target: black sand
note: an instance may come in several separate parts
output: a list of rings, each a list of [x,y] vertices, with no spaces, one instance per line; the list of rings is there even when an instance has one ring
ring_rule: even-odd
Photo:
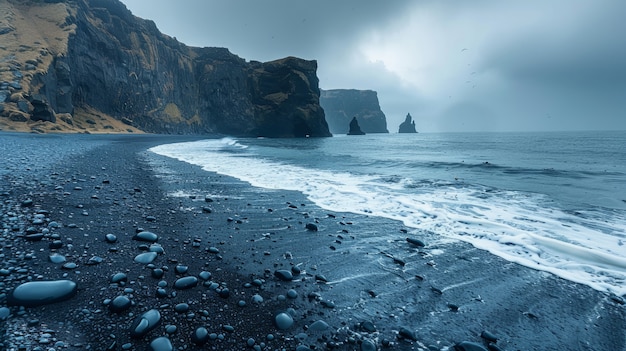
[[[405,228],[398,222],[358,215],[328,212],[313,205],[299,193],[257,189],[234,179],[202,171],[197,167],[146,152],[147,147],[164,143],[197,139],[193,137],[0,134],[0,195],[2,214],[0,307],[7,307],[6,298],[13,288],[26,281],[68,279],[78,282],[78,293],[67,301],[31,308],[12,306],[1,310],[4,350],[47,350],[145,350],[156,337],[168,335],[175,349],[241,350],[249,348],[272,350],[318,349],[367,350],[372,348],[396,350],[445,350],[464,340],[488,347],[480,332],[488,331],[498,338],[496,345],[501,350],[626,350],[626,309],[622,299],[547,274],[513,264],[464,243],[451,243],[425,232]],[[167,268],[163,278],[155,279],[146,265],[133,262],[143,243],[131,239],[140,228],[156,233],[165,252],[154,261],[154,266]],[[135,318],[151,308],[161,311],[161,324],[143,338],[131,339],[128,327]],[[212,272],[213,287],[201,284],[188,290],[174,290],[174,281],[181,276],[197,276],[203,271]],[[122,313],[111,313],[104,302],[120,295],[128,296],[134,305]],[[198,348],[192,341],[191,334],[200,326],[220,336]],[[277,330],[273,316],[290,308],[295,324],[287,330]],[[275,270],[290,270],[295,266],[303,271],[289,283],[274,276]],[[67,270],[47,259],[55,251],[78,267]],[[23,236],[30,226],[41,232],[49,230],[42,241],[27,242]],[[110,284],[111,275],[122,271],[129,277],[126,285]],[[46,224],[32,226],[34,212],[46,210]],[[157,283],[165,280],[168,297],[156,298]],[[427,243],[423,249],[407,243],[407,236]],[[64,245],[58,249],[49,249],[56,234]],[[187,312],[176,312],[173,307],[183,302],[190,306]],[[117,235],[117,243],[107,243],[104,238],[109,233]],[[187,265],[188,272],[176,274],[176,265]],[[33,199],[33,207],[20,207],[21,201]],[[284,297],[291,288],[299,294],[297,298]],[[100,264],[88,264],[94,255],[103,259]],[[304,229],[308,223],[316,224],[318,231]],[[166,326],[177,326],[173,334],[167,334]],[[253,302],[254,294],[263,297],[263,302]],[[59,229],[48,225],[57,221]]]

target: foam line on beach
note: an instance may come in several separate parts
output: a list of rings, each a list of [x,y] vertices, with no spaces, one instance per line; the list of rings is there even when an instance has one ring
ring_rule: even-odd
[[[205,170],[231,176],[261,188],[301,191],[313,202],[326,210],[376,216],[400,221],[409,227],[428,231],[443,236],[467,242],[512,262],[552,273],[564,278],[591,286],[595,289],[626,295],[626,267],[620,257],[626,257],[626,246],[618,245],[618,233],[626,233],[626,218],[620,213],[602,213],[595,215],[568,213],[550,205],[550,200],[539,194],[490,189],[478,185],[449,183],[408,189],[399,182],[382,181],[379,174],[359,174],[312,168],[305,168],[260,158],[250,149],[237,140],[225,139],[163,145],[150,150],[156,153],[200,166]]]

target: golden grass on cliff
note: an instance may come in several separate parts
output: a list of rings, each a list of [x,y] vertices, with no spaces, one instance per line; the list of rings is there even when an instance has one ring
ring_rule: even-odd
[[[19,67],[22,71],[23,77],[20,82],[24,91],[32,91],[30,84],[33,76],[38,73],[45,73],[55,56],[66,55],[69,37],[75,30],[75,25],[67,23],[66,18],[71,15],[69,7],[62,3],[51,4],[39,3],[14,4],[7,1],[0,1],[0,13],[4,14],[0,19],[0,27],[7,27],[13,30],[0,36],[0,80],[11,81],[15,79],[13,73],[9,67],[14,66]]]

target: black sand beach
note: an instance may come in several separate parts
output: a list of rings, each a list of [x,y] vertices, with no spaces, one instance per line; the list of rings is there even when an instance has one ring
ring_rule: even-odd
[[[333,213],[317,208],[300,193],[253,188],[245,183],[145,151],[153,145],[201,138],[178,136],[37,135],[0,133],[0,193],[1,207],[0,268],[0,310],[2,350],[150,350],[151,341],[158,339],[152,350],[169,350],[165,335],[176,350],[261,350],[453,350],[456,343],[459,350],[626,350],[626,308],[623,299],[506,261],[464,243],[451,242],[422,231],[406,228],[400,222],[351,214]],[[64,301],[32,307],[10,305],[13,288],[29,281],[71,280],[77,284],[77,293]],[[136,256],[150,250],[151,242],[132,240],[141,230],[155,233],[163,250],[151,264],[133,262]],[[131,337],[131,324],[148,310],[159,310],[159,324],[144,335]],[[52,263],[48,257],[56,253],[65,257],[66,262]],[[282,329],[275,324],[275,316],[288,319]],[[409,243],[406,238],[421,240],[425,247]],[[117,273],[123,273],[116,284],[110,278]],[[26,240],[30,234],[40,235],[39,240]],[[113,234],[117,240],[108,243],[106,234]],[[498,342],[488,342],[492,334]]]

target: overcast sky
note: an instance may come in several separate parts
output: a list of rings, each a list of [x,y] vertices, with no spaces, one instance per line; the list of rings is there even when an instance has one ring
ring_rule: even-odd
[[[448,1],[396,0],[149,0],[121,0],[136,16],[153,20],[161,31],[188,45],[226,47],[235,54],[247,60],[268,61],[288,56],[317,60],[320,89],[350,88],[376,90],[391,133],[395,131],[408,112],[414,117],[418,131],[542,131],[565,130],[626,130],[626,0],[452,0]]]

